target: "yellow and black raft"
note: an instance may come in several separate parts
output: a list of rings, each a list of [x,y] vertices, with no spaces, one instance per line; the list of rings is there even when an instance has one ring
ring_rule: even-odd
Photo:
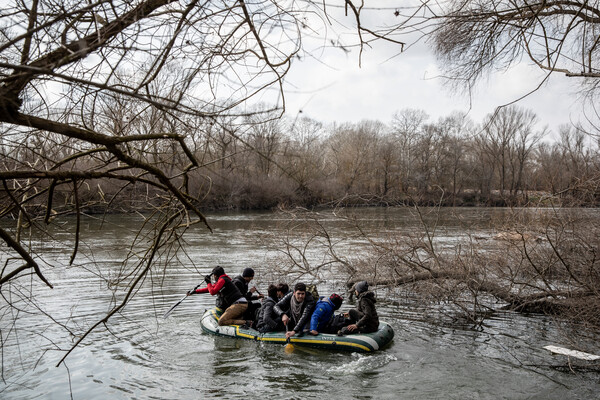
[[[390,343],[394,336],[394,332],[391,326],[385,322],[380,322],[379,329],[375,332],[365,334],[361,333],[338,336],[334,334],[319,334],[315,336],[306,334],[294,336],[290,339],[290,343],[296,346],[303,346],[331,350],[338,350],[360,352],[373,352],[381,349]],[[254,329],[250,328],[245,328],[239,325],[218,326],[218,320],[222,312],[218,307],[205,312],[201,320],[201,326],[204,332],[215,335],[259,341],[271,343],[276,343],[285,345],[287,343],[285,332],[277,332],[261,333]]]

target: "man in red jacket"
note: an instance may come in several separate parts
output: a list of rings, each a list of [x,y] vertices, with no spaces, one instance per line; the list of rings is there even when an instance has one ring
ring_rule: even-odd
[[[217,295],[216,306],[224,311],[218,322],[218,326],[229,325],[251,325],[252,321],[248,321],[241,319],[248,306],[248,300],[241,294],[239,290],[229,277],[225,273],[223,267],[217,266],[212,270],[211,274],[206,276],[205,279],[207,286],[199,289],[191,290],[187,295],[205,293],[209,292],[212,296]],[[212,283],[211,277],[215,277],[216,283]]]

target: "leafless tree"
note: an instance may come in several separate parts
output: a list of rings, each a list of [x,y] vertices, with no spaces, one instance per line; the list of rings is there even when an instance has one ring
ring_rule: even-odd
[[[364,121],[355,125],[349,124],[338,127],[328,139],[328,158],[332,165],[330,169],[334,171],[342,195],[351,195],[371,192],[371,171],[374,171],[373,165],[377,156],[377,143],[383,128],[381,124],[373,121]]]
[[[278,118],[278,115],[274,115],[265,121],[261,121],[262,114],[258,113],[247,118],[246,124],[249,130],[245,133],[246,139],[251,148],[255,150],[252,155],[253,159],[250,166],[257,174],[268,178],[276,166],[274,164],[282,150],[284,140],[283,135],[282,120]]]
[[[397,162],[398,147],[393,135],[386,133],[380,137],[377,143],[375,166],[376,170],[376,175],[375,177],[378,183],[377,192],[382,198],[383,201],[390,195],[398,194],[396,189],[399,187],[399,181],[398,177],[399,173],[399,166]]]
[[[320,198],[324,188],[319,186],[321,184],[326,184],[327,176],[325,169],[325,149],[324,142],[327,133],[320,122],[305,117],[303,118],[296,118],[292,123],[289,134],[290,138],[289,144],[286,148],[283,162],[285,170],[291,174],[294,180],[298,185],[296,190],[299,194],[303,194],[309,197],[309,206],[311,202],[310,198]]]
[[[416,144],[416,138],[420,133],[423,126],[429,117],[423,110],[406,109],[394,115],[392,123],[392,131],[399,147],[398,160],[400,171],[400,185],[401,189],[405,194],[409,193],[409,188],[414,186],[414,164],[418,153],[415,148]]]
[[[445,3],[440,9],[431,4],[425,6],[437,14],[428,21],[435,24],[431,31],[437,54],[444,62],[445,69],[451,76],[461,79],[471,86],[480,78],[493,69],[503,70],[519,62],[525,57],[541,69],[550,73],[563,73],[570,77],[582,78],[593,88],[597,87],[597,80],[600,76],[598,65],[600,54],[598,47],[598,29],[600,10],[596,1],[554,2],[539,1],[537,2],[496,0],[488,2],[476,0],[459,0]]]
[[[524,190],[523,181],[526,164],[531,158],[531,153],[535,145],[543,135],[543,132],[534,132],[535,122],[537,118],[533,113],[515,106],[511,106],[501,110],[497,113],[489,116],[489,122],[484,122],[484,137],[480,142],[482,146],[481,150],[488,161],[483,168],[491,168],[497,175],[500,197],[508,199],[509,204],[514,204],[517,195]]]
[[[444,153],[445,164],[441,170],[446,177],[441,186],[447,189],[451,198],[451,205],[457,205],[457,198],[463,189],[470,187],[470,178],[471,172],[468,158],[469,154],[468,148],[474,133],[474,123],[464,114],[460,113],[456,113],[440,121],[440,124],[445,136],[443,149]]]
[[[598,145],[585,133],[571,126],[564,125],[559,128],[559,140],[553,143],[541,144],[536,150],[534,173],[534,179],[539,180],[539,187],[567,205],[576,206],[584,204],[596,196],[600,173],[598,155]]]

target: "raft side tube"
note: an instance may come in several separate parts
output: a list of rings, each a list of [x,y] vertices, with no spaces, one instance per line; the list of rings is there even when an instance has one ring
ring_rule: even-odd
[[[394,332],[391,326],[387,322],[380,322],[379,328],[376,332],[364,334],[351,334],[342,336],[338,336],[333,334],[320,334],[315,336],[307,334],[293,336],[289,342],[296,345],[331,350],[337,350],[361,352],[370,352],[380,350],[391,342],[394,336]],[[201,320],[201,324],[202,330],[206,333],[221,336],[273,343],[277,343],[283,345],[287,343],[285,332],[277,332],[261,333],[254,329],[250,328],[243,328],[239,325],[218,326],[218,319],[222,312],[220,309],[216,308],[205,312]]]

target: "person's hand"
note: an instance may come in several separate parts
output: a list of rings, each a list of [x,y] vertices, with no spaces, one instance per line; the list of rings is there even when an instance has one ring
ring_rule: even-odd
[[[198,285],[194,288],[187,292],[187,294],[188,296],[194,294],[196,294],[196,290],[202,285],[200,284]]]
[[[258,299],[264,299],[264,295],[260,294],[258,295]]]
[[[318,335],[319,333],[319,332],[315,330],[311,330],[309,333],[314,336]]]
[[[289,338],[295,335],[295,331],[290,331],[286,332],[286,338]]]
[[[249,289],[249,292],[252,293],[256,292],[257,289],[255,288],[257,287],[253,287]]]
[[[207,284],[211,283],[211,275],[206,275],[204,278],[204,279]]]
[[[349,332],[353,332],[358,329],[357,325],[355,324],[350,324],[352,325],[348,325],[346,328]]]
[[[283,324],[287,326],[289,319],[289,318],[285,313],[282,317],[282,320]]]

